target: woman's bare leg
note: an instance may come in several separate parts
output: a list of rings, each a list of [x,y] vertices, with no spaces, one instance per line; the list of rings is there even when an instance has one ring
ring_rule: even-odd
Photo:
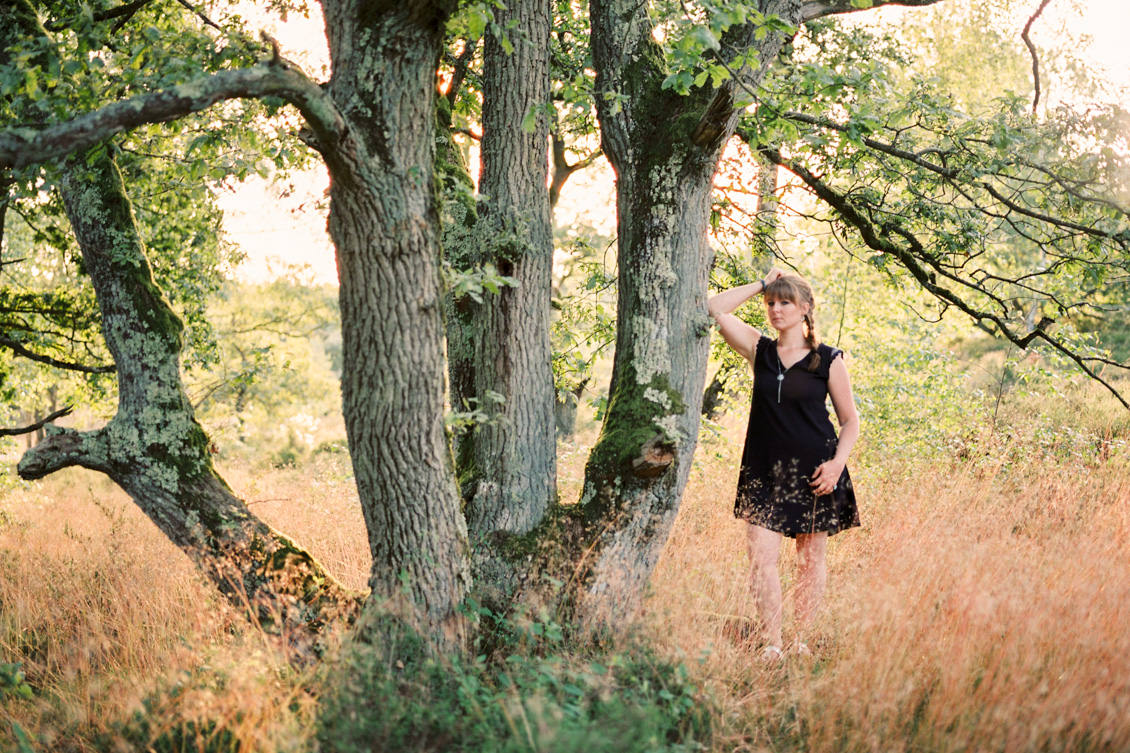
[[[749,523],[747,533],[748,543],[751,559],[750,582],[755,608],[760,618],[766,645],[782,647],[782,596],[778,565],[782,534]]]
[[[812,534],[801,534],[796,537],[798,568],[798,579],[796,597],[796,616],[798,640],[804,640],[822,603],[827,579],[826,556],[827,532],[820,532]]]

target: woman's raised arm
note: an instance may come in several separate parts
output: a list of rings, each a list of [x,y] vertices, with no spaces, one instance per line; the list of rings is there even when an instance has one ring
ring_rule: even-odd
[[[728,289],[708,299],[708,311],[718,324],[723,337],[732,348],[752,363],[760,336],[760,332],[731,313],[748,299],[763,292],[765,285],[775,280],[784,274],[781,270],[774,268],[765,276],[764,280]]]

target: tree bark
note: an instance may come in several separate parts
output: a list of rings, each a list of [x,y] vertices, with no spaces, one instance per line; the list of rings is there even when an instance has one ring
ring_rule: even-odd
[[[457,400],[470,402],[486,413],[486,420],[463,435],[458,444],[458,469],[474,553],[476,591],[487,604],[501,607],[515,588],[517,573],[499,550],[508,536],[526,534],[540,523],[556,495],[554,388],[549,335],[553,251],[548,190],[548,119],[545,108],[550,98],[549,48],[552,8],[548,0],[517,0],[495,9],[497,26],[507,30],[513,49],[507,53],[497,33],[488,31],[484,41],[482,171],[476,233],[482,240],[479,263],[490,263],[516,283],[469,305],[464,340],[474,347],[469,394],[452,393]],[[465,387],[468,380],[453,380],[454,387]],[[504,397],[501,401],[491,399],[493,393]]]
[[[77,465],[105,473],[124,489],[155,524],[198,565],[236,607],[249,609],[260,626],[281,637],[303,659],[318,653],[323,628],[344,618],[350,621],[360,608],[360,596],[346,591],[308,553],[255,517],[217,474],[211,462],[208,439],[195,417],[181,382],[179,367],[182,325],[153,280],[120,174],[106,146],[65,165],[59,187],[101,310],[103,334],[117,366],[119,401],[117,414],[103,429],[86,432],[50,427],[46,438],[23,456],[17,470],[23,479],[37,479],[65,467]]]
[[[709,330],[705,299],[712,254],[706,242],[712,180],[723,147],[737,123],[732,80],[713,92],[701,88],[684,98],[660,86],[666,74],[661,51],[651,36],[652,26],[645,7],[627,0],[593,0],[590,8],[602,146],[617,174],[619,288],[617,336],[608,410],[600,436],[586,466],[581,515],[593,532],[579,538],[589,553],[577,604],[582,623],[596,629],[616,629],[632,616],[678,511],[697,441]],[[755,46],[761,67],[738,72],[745,86],[755,85],[784,40],[776,33],[756,42],[752,28],[732,30],[721,54]],[[798,21],[796,4],[783,2],[764,9]]]
[[[372,553],[370,616],[388,608],[409,620],[440,646],[458,646],[466,631],[458,609],[470,585],[466,527],[461,513],[450,451],[444,431],[444,363],[439,231],[433,176],[435,152],[435,78],[445,21],[455,2],[375,5],[354,0],[323,2],[333,69],[329,90],[347,124],[341,140],[327,160],[331,174],[329,232],[335,244],[339,276],[344,360],[342,380],[343,408],[351,454]]]

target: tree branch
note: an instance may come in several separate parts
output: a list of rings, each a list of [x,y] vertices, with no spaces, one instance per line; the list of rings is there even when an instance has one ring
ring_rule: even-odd
[[[1130,403],[1112,385],[1097,374],[1088,364],[1096,359],[1078,354],[1038,325],[1022,336],[1013,330],[1003,316],[979,309],[945,286],[936,283],[935,276],[920,263],[920,259],[912,250],[893,241],[890,235],[895,234],[913,247],[921,249],[922,245],[910,232],[896,226],[878,227],[855,208],[846,196],[838,192],[800,164],[784,159],[778,150],[764,147],[763,152],[772,162],[787,169],[799,178],[822,200],[834,209],[843,220],[855,228],[866,245],[875,250],[889,254],[900,262],[923,288],[946,304],[954,306],[978,323],[995,325],[996,333],[1025,350],[1034,340],[1042,340],[1074,362],[1080,370],[1105,387],[1125,408],[1130,409]],[[1130,366],[1105,359],[1098,360],[1127,370]]]
[[[589,166],[603,154],[600,148],[571,164],[567,161],[565,142],[556,129],[551,133],[552,174],[549,190],[549,196],[551,209],[555,207],[559,199],[561,191],[565,183],[572,174]]]
[[[884,6],[893,5],[915,7],[922,7],[932,5],[943,0],[874,0],[866,7],[859,7],[853,4],[852,0],[824,0],[804,3],[800,8],[801,23],[825,16],[868,10]]]
[[[208,16],[186,0],[177,0],[178,3],[195,15],[207,26],[211,27],[221,33],[227,33],[223,28],[209,18]]]
[[[1037,50],[1030,38],[1029,33],[1034,23],[1050,2],[1050,0],[1042,0],[1039,6],[1033,14],[1028,20],[1021,33],[1021,37],[1028,49],[1032,60],[1032,67],[1034,86],[1034,95],[1032,107],[1033,114],[1036,113],[1041,93]]]
[[[2,169],[0,172],[0,250],[2,250],[2,242],[5,234],[7,210],[11,199],[11,188],[14,182],[9,169]],[[0,270],[2,270],[4,265],[11,262],[5,262],[0,255]]]
[[[52,413],[38,421],[25,427],[17,428],[0,428],[0,436],[14,436],[31,433],[37,431],[45,425],[57,419],[72,413],[73,407],[68,405],[63,408]]]
[[[4,347],[16,354],[37,362],[67,370],[90,374],[113,373],[116,367],[112,365],[104,365],[92,366],[59,360],[49,356],[37,353],[28,349],[17,341],[5,336],[0,336],[0,347]]]
[[[153,0],[132,0],[132,1],[116,7],[93,13],[93,21],[97,23],[109,20],[120,19],[114,29],[120,28],[125,23],[143,7]],[[48,24],[44,27],[50,31],[59,31],[69,28],[75,23],[72,21],[58,21]]]
[[[1108,239],[1114,238],[1114,234],[1093,227],[1043,213],[1023,206],[1003,194],[996,187],[984,180],[970,182],[980,187],[995,199],[1008,208],[1027,217],[1091,236]],[[941,176],[951,181],[955,181],[961,177],[959,171],[927,160],[919,154],[902,149],[870,137],[862,137],[862,143],[872,149],[909,162]],[[851,130],[846,126],[824,118],[820,118],[794,111],[786,111],[778,113],[785,118],[848,134]],[[1109,206],[1111,202],[1102,202]]]
[[[98,450],[104,442],[103,430],[91,432],[79,432],[73,429],[48,426],[46,437],[23,455],[17,466],[17,472],[22,480],[37,480],[64,468],[78,466],[107,473],[111,470],[104,453]]]
[[[344,130],[344,121],[330,97],[295,65],[282,59],[261,63],[246,69],[223,71],[163,90],[132,97],[41,130],[17,128],[0,132],[0,167],[18,168],[55,159],[94,147],[114,135],[147,124],[171,121],[208,108],[227,99],[278,96],[296,106],[308,122],[323,147],[333,147]]]
[[[471,63],[477,50],[478,39],[465,39],[463,48],[459,55],[452,60],[452,78],[445,96],[450,106],[454,108],[461,87],[469,72]]]

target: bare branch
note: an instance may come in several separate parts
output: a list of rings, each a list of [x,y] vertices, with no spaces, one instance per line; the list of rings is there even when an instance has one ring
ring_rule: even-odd
[[[850,0],[820,0],[804,3],[800,8],[801,21],[805,22],[829,15],[842,14],[891,5],[920,7],[932,5],[942,0],[874,0],[865,7],[859,7]]]
[[[11,200],[11,188],[14,182],[9,169],[0,170],[0,252],[2,252],[2,243],[5,233],[7,210]],[[0,271],[5,264],[15,263],[11,261],[5,262],[0,255]]]
[[[103,430],[91,432],[79,432],[73,429],[48,426],[46,437],[34,447],[27,451],[17,465],[17,473],[23,480],[37,480],[64,468],[78,466],[109,473],[109,462],[104,452],[105,436]]]
[[[480,142],[482,138],[481,132],[476,132],[470,128],[452,128],[450,133],[455,134],[463,135]]]
[[[272,56],[270,60],[270,65],[279,65],[282,61],[280,44],[276,39],[264,30],[260,31],[261,39],[269,45],[272,52]]]
[[[344,128],[343,119],[329,96],[290,62],[273,60],[240,70],[223,71],[163,90],[132,97],[43,129],[17,128],[0,132],[0,167],[18,168],[59,158],[71,153],[91,148],[114,135],[147,124],[171,121],[208,108],[227,99],[278,96],[294,104],[302,113],[324,147],[335,145]]]
[[[24,427],[18,428],[0,428],[0,436],[14,436],[31,433],[37,431],[47,424],[61,417],[68,415],[73,412],[73,407],[68,405],[63,408],[52,413],[34,423]]]
[[[452,78],[445,96],[449,104],[453,108],[457,100],[459,91],[470,70],[470,66],[477,49],[478,39],[465,39],[463,48],[458,56],[452,60]]]
[[[551,208],[555,207],[559,199],[562,188],[572,174],[589,166],[602,155],[602,151],[597,149],[572,164],[567,161],[565,141],[555,129],[551,134],[552,152],[552,175],[549,190],[550,204]]]
[[[37,362],[63,369],[77,372],[94,374],[103,373],[113,373],[116,367],[112,365],[103,365],[93,366],[63,361],[29,350],[17,341],[5,336],[0,336],[0,347],[4,347],[16,354]]]
[[[178,3],[198,17],[204,24],[222,33],[226,33],[224,29],[216,23],[210,19],[207,15],[185,0],[177,0]]]
[[[1037,50],[1030,38],[1029,33],[1034,23],[1050,2],[1050,0],[1041,0],[1041,3],[1033,14],[1028,20],[1021,33],[1021,37],[1028,49],[1032,60],[1032,68],[1034,87],[1034,94],[1032,108],[1033,115],[1036,113],[1041,94]]]

